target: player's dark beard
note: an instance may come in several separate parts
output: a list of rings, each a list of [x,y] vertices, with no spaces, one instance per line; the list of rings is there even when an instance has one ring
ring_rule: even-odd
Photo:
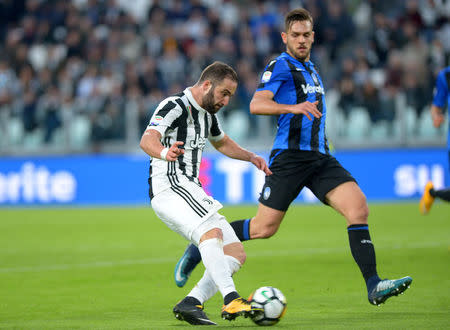
[[[202,107],[207,111],[212,114],[214,114],[218,112],[220,110],[215,108],[214,95],[213,90],[214,92],[214,86],[212,86],[209,92],[203,97],[202,102]]]
[[[288,51],[289,49],[290,53],[295,55],[294,57],[298,60],[302,62],[304,62],[308,57],[310,53],[311,52],[306,53],[306,55],[305,56],[301,56],[301,57],[297,54],[296,49],[294,49],[288,46]]]

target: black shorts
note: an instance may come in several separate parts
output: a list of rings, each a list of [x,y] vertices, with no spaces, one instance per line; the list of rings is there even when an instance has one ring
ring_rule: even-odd
[[[325,197],[327,193],[342,183],[349,181],[357,182],[352,176],[333,156],[314,151],[288,150],[278,150],[272,150],[270,158],[271,162],[270,168],[273,174],[265,177],[265,183],[258,201],[264,205],[282,211],[286,211],[291,203],[305,186],[309,188],[320,201],[326,204]]]

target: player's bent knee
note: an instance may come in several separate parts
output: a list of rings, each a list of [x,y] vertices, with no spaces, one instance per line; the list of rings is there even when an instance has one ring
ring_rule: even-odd
[[[239,261],[242,266],[245,263],[246,259],[246,254],[242,243],[240,242],[236,242],[234,243],[228,244],[224,246],[224,253],[227,255],[233,256],[235,258]]]
[[[223,240],[223,234],[221,229],[217,228],[213,228],[205,233],[200,237],[199,243],[203,242],[204,240],[216,238]]]
[[[347,219],[350,224],[365,224],[369,221],[367,221],[369,214],[369,209],[367,203],[365,203],[355,207],[348,212]]]

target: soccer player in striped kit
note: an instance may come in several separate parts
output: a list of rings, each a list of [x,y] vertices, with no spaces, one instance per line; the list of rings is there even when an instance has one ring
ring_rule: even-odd
[[[251,114],[278,116],[278,129],[270,157],[269,165],[273,175],[267,176],[260,196],[257,214],[253,218],[235,221],[230,224],[241,241],[270,237],[276,233],[289,206],[304,187],[308,187],[321,202],[332,207],[345,217],[351,252],[362,273],[366,283],[368,299],[371,304],[378,305],[385,302],[385,300],[406,290],[412,282],[412,278],[408,276],[395,280],[381,280],[377,274],[375,252],[368,228],[368,207],[365,196],[352,176],[329,152],[325,129],[326,108],[324,87],[316,67],[310,60],[311,47],[314,41],[313,19],[306,9],[295,9],[285,16],[285,32],[280,33],[287,50],[268,64],[263,72],[260,83],[250,103]],[[175,273],[179,275],[175,280],[178,286],[183,286],[199,259],[196,247],[190,244],[175,268]]]
[[[159,218],[170,228],[197,246],[206,269],[202,278],[185,298],[176,305],[173,310],[176,318],[197,325],[215,325],[203,311],[203,303],[210,298],[219,290],[224,298],[222,313],[224,319],[232,320],[241,315],[250,316],[261,313],[262,309],[254,307],[237,293],[232,275],[239,270],[246,258],[243,246],[230,225],[218,211],[222,206],[219,202],[205,193],[199,180],[199,171],[203,149],[207,139],[220,152],[232,158],[250,162],[270,176],[271,172],[263,158],[242,148],[223,132],[215,115],[222,107],[227,105],[237,88],[238,80],[236,73],[230,66],[221,62],[215,62],[203,70],[198,82],[194,86],[186,88],[183,92],[167,98],[160,103],[153,115],[140,143],[141,148],[151,157],[149,180],[149,192],[152,207]]]

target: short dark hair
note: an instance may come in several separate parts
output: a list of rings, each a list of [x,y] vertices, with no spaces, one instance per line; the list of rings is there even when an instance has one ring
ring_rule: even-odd
[[[233,68],[225,63],[219,61],[215,61],[215,62],[206,67],[202,72],[198,83],[201,83],[207,80],[209,80],[215,85],[218,83],[222,82],[225,78],[229,78],[237,83],[238,82],[238,78],[237,74]]]
[[[286,15],[285,20],[285,32],[288,32],[294,22],[301,21],[310,21],[312,26],[313,26],[313,19],[310,13],[310,12],[303,8],[299,8],[291,11]]]

